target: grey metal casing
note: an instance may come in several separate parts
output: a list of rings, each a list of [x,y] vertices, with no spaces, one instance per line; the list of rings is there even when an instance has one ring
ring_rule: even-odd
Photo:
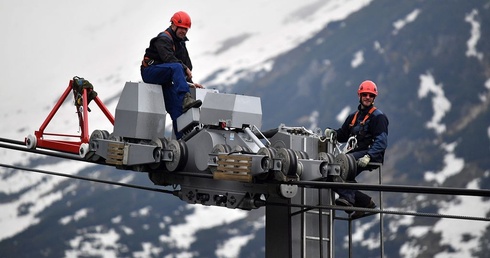
[[[212,93],[208,92],[203,102],[201,109],[200,122],[206,125],[219,125],[220,122],[225,122],[227,127],[234,128],[242,128],[243,125],[254,125],[260,129],[262,124],[262,112],[260,98],[258,97],[239,95],[219,93]]]
[[[193,97],[195,97],[196,100],[200,100],[204,102],[205,97],[207,94],[208,93],[218,93],[220,92],[216,89],[197,88],[190,88],[190,92]]]
[[[200,109],[198,108],[192,108],[177,118],[177,129],[180,131],[187,129],[191,127],[199,124],[200,118]],[[208,92],[214,93],[218,93],[220,91],[213,89],[191,88],[190,89],[191,95],[197,100],[199,100],[204,101],[205,97]]]
[[[163,138],[165,133],[165,128],[166,112],[161,85],[142,83],[126,82],[122,92],[115,112],[114,135],[128,138],[147,139]]]
[[[272,147],[279,148],[288,148],[294,150],[303,151],[307,153],[310,159],[318,159],[318,138],[310,137],[302,135],[294,135],[286,132],[280,131],[274,135],[270,140]]]
[[[199,108],[192,108],[177,118],[177,128],[179,132],[199,124],[200,117],[200,113]]]
[[[254,142],[245,134],[231,131],[212,129],[204,129],[186,142],[188,149],[188,161],[184,170],[187,171],[204,171],[208,169],[209,154],[212,153],[214,147],[218,144],[228,145],[232,150],[238,146],[245,147],[255,152],[259,149]]]

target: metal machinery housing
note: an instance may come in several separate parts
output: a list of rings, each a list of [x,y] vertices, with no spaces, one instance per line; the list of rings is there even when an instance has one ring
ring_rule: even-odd
[[[344,182],[354,174],[356,169],[355,159],[348,154],[339,153],[335,141],[324,135],[320,129],[313,131],[300,127],[290,127],[283,124],[274,129],[262,132],[262,110],[260,97],[220,93],[216,90],[192,89],[192,94],[203,102],[201,108],[192,108],[177,119],[178,129],[185,134],[180,140],[175,139],[174,134],[166,135],[166,110],[161,86],[139,82],[126,82],[117,105],[113,121],[114,129],[111,133],[104,130],[94,130],[89,139],[77,143],[79,155],[86,160],[113,166],[119,169],[147,172],[151,181],[158,186],[174,186],[176,196],[191,204],[211,205],[248,210],[266,206],[266,257],[331,257],[332,243],[324,240],[325,231],[331,232],[331,220],[325,220],[320,211],[320,226],[316,215],[316,221],[310,221],[300,227],[297,214],[302,213],[301,209],[295,209],[290,205],[296,203],[322,205],[331,203],[331,195],[321,189],[314,193],[291,183],[302,181],[321,181]],[[305,226],[311,228],[319,244],[306,246],[304,231],[301,237],[297,231],[305,230]],[[26,137],[28,148],[34,149],[37,143],[43,143],[42,134]],[[79,119],[84,118],[88,115],[84,109],[83,117],[79,111]],[[86,102],[78,109],[89,108]],[[74,152],[72,143],[68,152]],[[269,203],[275,203],[280,205],[270,207]],[[329,230],[318,229],[325,227]]]

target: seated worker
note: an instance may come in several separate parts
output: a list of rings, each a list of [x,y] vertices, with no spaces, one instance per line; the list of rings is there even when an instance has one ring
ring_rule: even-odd
[[[355,136],[357,140],[357,146],[347,153],[354,156],[357,161],[357,173],[356,177],[363,171],[370,169],[367,163],[372,162],[382,163],[384,160],[384,154],[387,147],[388,125],[389,124],[387,116],[373,105],[378,93],[377,87],[374,82],[367,80],[360,84],[358,91],[359,103],[358,110],[347,117],[341,128],[336,130],[330,129],[326,129],[325,134],[336,136],[338,142],[347,142],[350,137]],[[335,200],[336,205],[345,206],[351,206],[367,208],[375,208],[376,206],[371,197],[357,190],[347,189],[333,189],[339,194],[339,198]],[[350,216],[354,219],[364,216],[364,212],[357,211]],[[353,211],[345,211],[350,214]]]
[[[182,11],[174,13],[170,20],[171,24],[165,31],[161,32],[155,37],[151,39],[148,47],[145,52],[141,67],[141,74],[142,78],[145,83],[158,84],[162,85],[165,107],[171,118],[173,123],[173,128],[177,139],[182,138],[182,133],[178,132],[177,127],[177,118],[190,108],[196,108],[201,106],[202,100],[195,100],[190,93],[190,87],[203,88],[200,84],[192,82],[192,64],[185,43],[188,39],[186,36],[188,31],[191,27],[191,20],[189,15]]]

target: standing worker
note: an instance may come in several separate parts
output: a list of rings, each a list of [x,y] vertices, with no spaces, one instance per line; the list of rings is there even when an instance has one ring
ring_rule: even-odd
[[[190,93],[190,87],[203,88],[200,84],[192,82],[192,64],[185,43],[188,39],[186,36],[188,31],[191,27],[191,18],[186,12],[180,11],[174,14],[170,19],[171,25],[165,30],[150,40],[149,46],[146,50],[141,67],[141,72],[142,78],[145,83],[158,84],[162,85],[164,97],[165,107],[172,119],[174,132],[178,140],[182,137],[182,133],[178,132],[177,125],[177,118],[191,108],[197,108],[201,106],[202,100],[195,100]]]
[[[326,129],[325,134],[336,136],[338,142],[347,142],[350,137],[355,136],[357,141],[357,145],[347,153],[353,155],[357,162],[357,172],[356,177],[363,171],[373,169],[373,166],[368,166],[369,162],[383,163],[384,159],[384,154],[387,147],[388,125],[389,124],[387,116],[373,105],[378,93],[376,84],[370,80],[366,80],[361,83],[357,92],[360,103],[356,112],[350,114],[346,119],[341,128],[336,130],[330,129]],[[339,198],[335,200],[336,205],[352,207],[351,206],[367,208],[375,208],[376,206],[371,197],[357,190],[347,189],[334,189],[339,194]],[[363,216],[365,212],[357,211],[350,216],[354,219]],[[353,211],[345,211],[350,214]]]

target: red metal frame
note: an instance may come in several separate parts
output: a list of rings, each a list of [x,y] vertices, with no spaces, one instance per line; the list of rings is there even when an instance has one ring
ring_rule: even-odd
[[[88,89],[82,89],[83,98],[82,111],[76,106],[79,121],[79,125],[81,129],[80,135],[73,135],[53,133],[45,133],[44,131],[71,91],[72,91],[76,100],[76,93],[72,88],[73,80],[70,80],[69,84],[64,92],[39,129],[38,131],[35,131],[35,136],[37,140],[37,147],[78,154],[81,144],[89,142],[88,109],[87,97],[88,93]],[[94,100],[95,102],[110,122],[114,125],[114,117],[103,103],[97,96]],[[68,137],[79,138],[75,141],[43,139],[46,135],[53,136]]]

